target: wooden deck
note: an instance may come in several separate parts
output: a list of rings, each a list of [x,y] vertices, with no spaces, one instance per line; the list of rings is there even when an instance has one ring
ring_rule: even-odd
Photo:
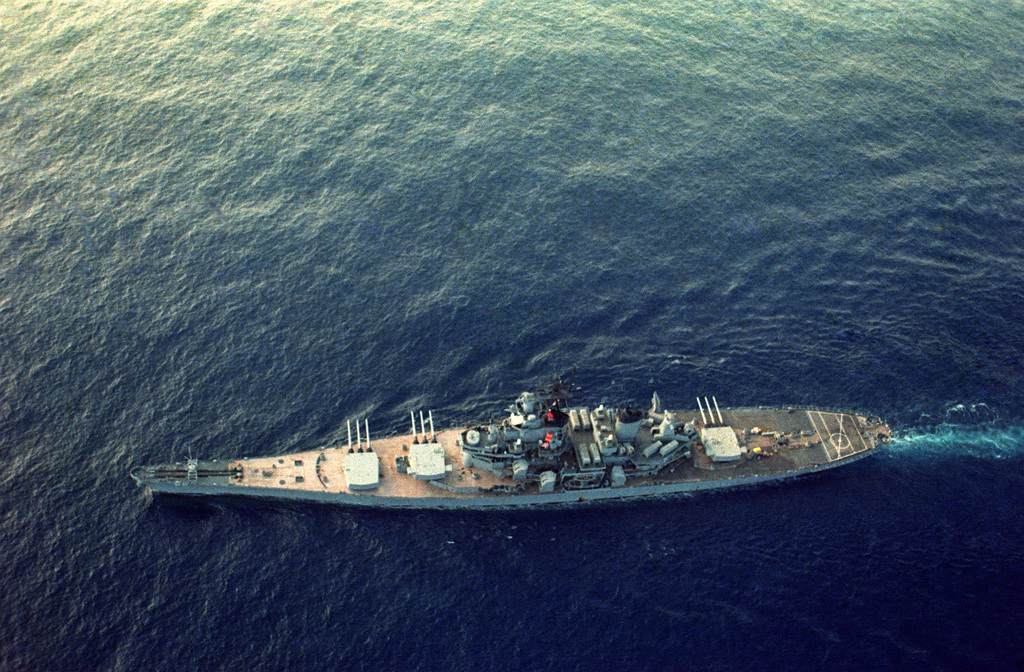
[[[412,435],[375,439],[370,446],[379,459],[379,486],[371,490],[349,490],[344,468],[349,446],[337,446],[276,456],[199,463],[199,476],[191,479],[190,495],[203,485],[239,495],[271,496],[284,490],[293,498],[319,498],[331,494],[362,498],[391,498],[416,500],[494,498],[494,488],[512,490],[522,485],[507,476],[463,465],[458,440],[463,429],[451,429],[436,433],[436,439],[444,449],[447,471],[443,479],[432,481],[419,480],[398,470],[396,458],[409,455]],[[650,476],[631,476],[622,490],[670,484],[696,483],[702,487],[714,487],[714,483],[779,476],[813,470],[868,452],[886,439],[890,429],[884,424],[871,424],[865,416],[823,410],[744,408],[721,410],[722,424],[732,427],[744,452],[738,461],[713,462],[699,442],[692,447],[690,457],[679,459],[672,467]],[[641,449],[652,441],[651,427],[644,425],[635,441],[632,459],[639,468],[657,458],[642,458]],[[697,411],[672,411],[674,422],[698,420],[697,427],[703,426]],[[166,465],[163,480],[187,480],[184,468]],[[521,493],[505,495],[511,499],[538,494],[537,485],[526,485]],[[587,440],[588,436],[569,436],[573,440]]]

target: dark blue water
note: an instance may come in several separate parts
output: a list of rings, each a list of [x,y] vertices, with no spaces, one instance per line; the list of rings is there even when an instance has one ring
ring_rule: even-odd
[[[1024,9],[1001,1],[632,3],[450,2],[231,2],[9,3],[0,6],[0,662],[3,670],[603,669],[994,670],[1024,667]],[[523,387],[576,366],[584,402],[645,401],[657,389],[667,404],[691,406],[696,393],[732,404],[786,403],[865,408],[892,420],[902,438],[878,457],[790,486],[581,511],[503,514],[379,513],[320,506],[154,500],[127,477],[131,467],[187,455],[233,457],[313,448],[338,438],[348,418],[369,412],[375,433],[400,429],[410,409],[429,408],[446,425],[497,412]]]

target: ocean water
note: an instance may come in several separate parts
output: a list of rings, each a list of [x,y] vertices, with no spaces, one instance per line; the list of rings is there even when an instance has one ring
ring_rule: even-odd
[[[1024,7],[1013,1],[932,0],[643,2],[432,1],[3,2],[0,6],[0,662],[2,670],[705,669],[1011,670],[1024,666]],[[185,456],[234,457],[312,448],[338,439],[348,418],[368,413],[374,433],[399,431],[410,409],[431,408],[443,425],[497,413],[520,389],[574,368],[583,400],[644,403],[656,389],[668,405],[689,407],[698,393],[732,404],[787,403],[864,408],[891,420],[900,438],[886,451],[852,466],[792,485],[577,511],[470,514],[364,512],[336,507],[155,499],[128,478],[131,467]]]

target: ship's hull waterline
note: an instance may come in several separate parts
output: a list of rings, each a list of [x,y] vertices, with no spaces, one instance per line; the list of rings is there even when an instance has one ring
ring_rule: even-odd
[[[628,407],[591,409],[569,406],[560,386],[523,394],[509,409],[509,417],[486,424],[434,432],[432,415],[412,414],[410,435],[371,439],[367,420],[348,423],[347,440],[342,445],[267,457],[189,462],[136,468],[131,476],[158,495],[248,497],[395,509],[505,509],[610,503],[761,485],[817,473],[862,459],[889,441],[889,427],[879,419],[851,412],[800,408],[719,408],[717,400],[698,400],[698,410],[663,411],[656,395],[646,413]]]
[[[157,495],[192,497],[242,497],[281,501],[314,502],[347,506],[378,509],[507,510],[527,507],[551,508],[622,503],[644,500],[671,498],[704,491],[749,488],[790,481],[831,469],[838,465],[829,464],[780,475],[730,478],[711,482],[689,482],[618,488],[600,488],[584,491],[543,494],[486,496],[459,499],[386,497],[365,494],[299,491],[285,488],[253,488],[245,490],[228,486],[193,485],[185,483],[154,482],[137,479],[139,483],[147,486]],[[855,462],[872,453],[866,452],[844,460],[843,465]]]

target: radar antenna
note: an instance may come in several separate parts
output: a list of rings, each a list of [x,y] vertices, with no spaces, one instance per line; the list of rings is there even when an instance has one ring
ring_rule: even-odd
[[[198,462],[193,458],[190,443],[188,446],[188,458],[186,476],[186,480],[198,480]]]

